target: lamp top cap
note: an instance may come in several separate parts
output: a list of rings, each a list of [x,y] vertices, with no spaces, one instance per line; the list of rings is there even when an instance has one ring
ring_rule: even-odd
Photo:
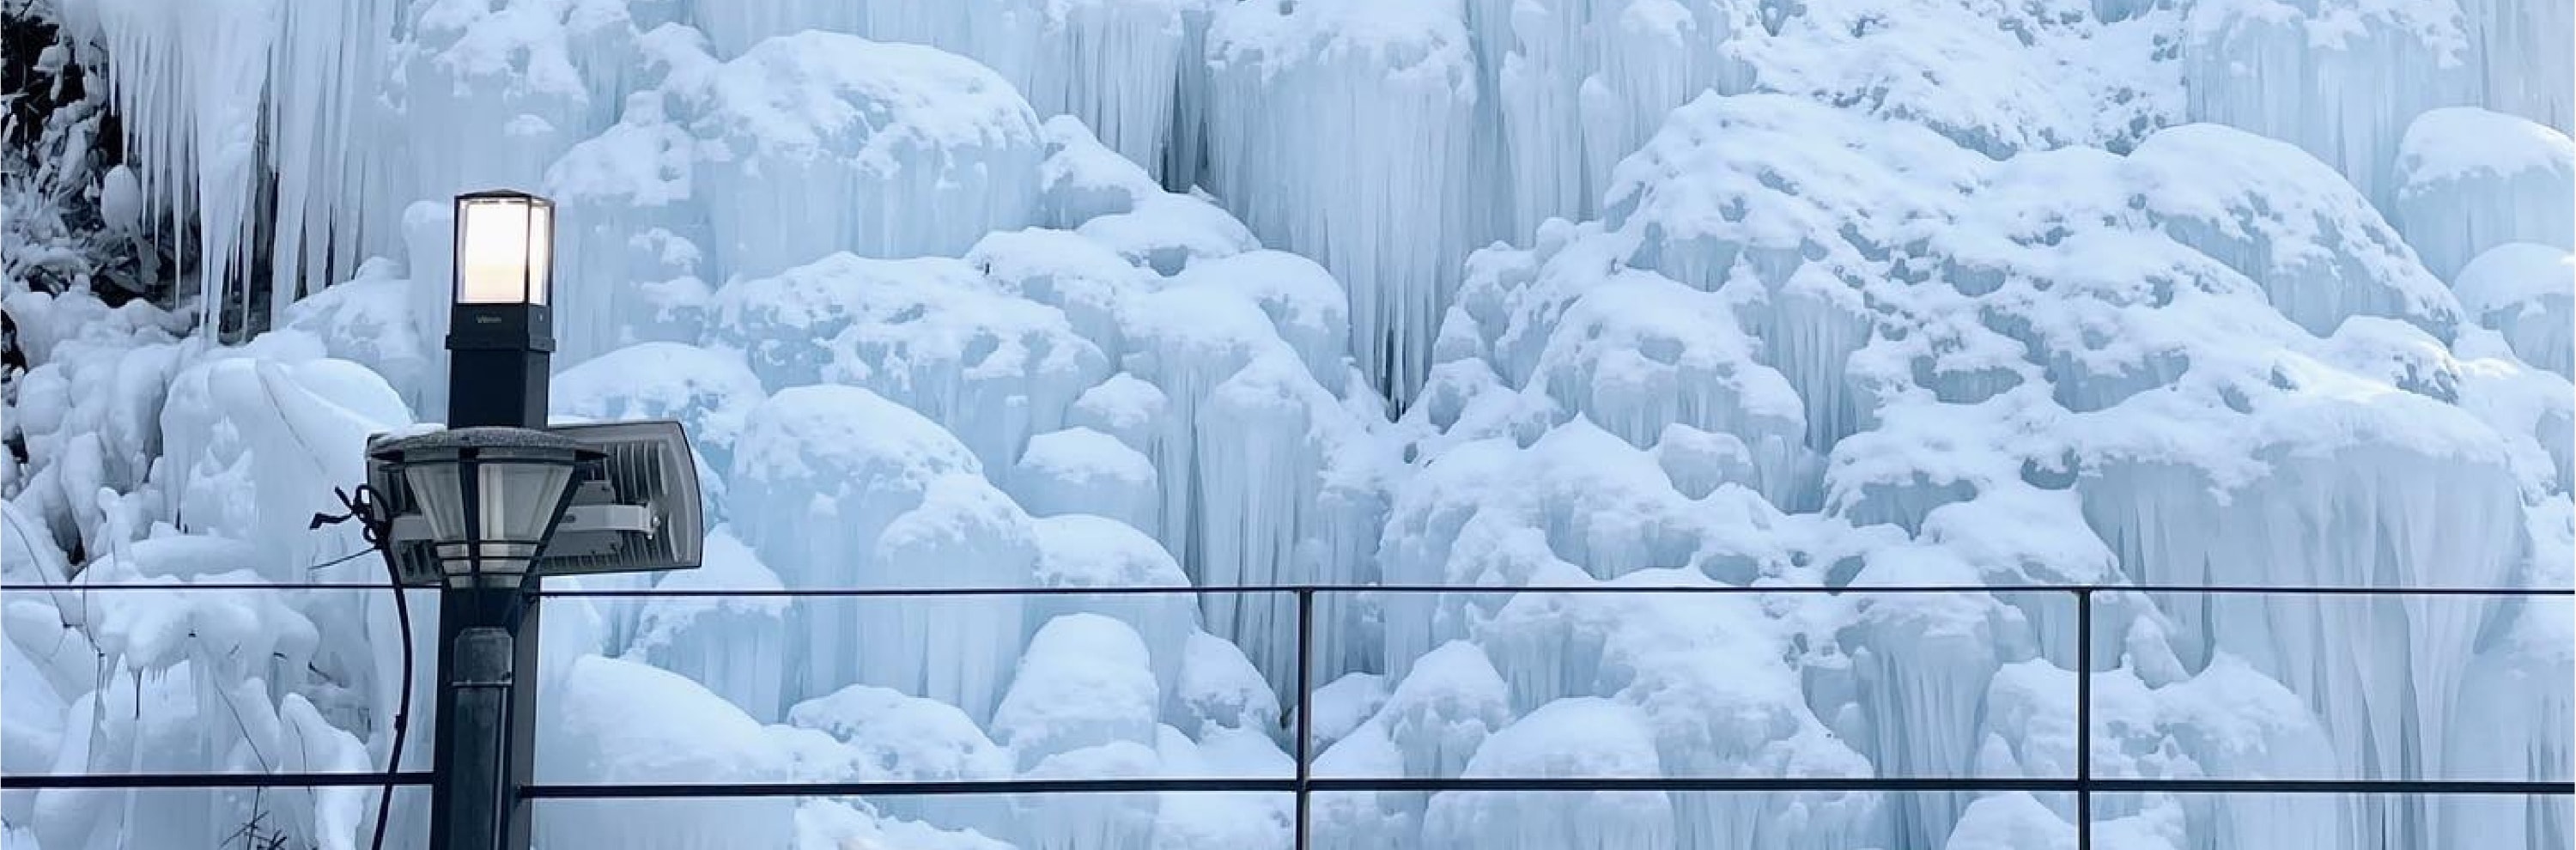
[[[602,452],[581,441],[542,430],[512,427],[482,426],[440,430],[394,440],[377,445],[369,454],[377,460],[396,463],[408,460],[426,460],[459,454],[466,450],[506,452],[525,455],[557,455],[566,460],[587,460],[605,456]]]
[[[499,200],[511,200],[532,201],[544,204],[551,204],[551,200],[543,196],[519,190],[502,188],[461,193],[454,197],[458,201]]]

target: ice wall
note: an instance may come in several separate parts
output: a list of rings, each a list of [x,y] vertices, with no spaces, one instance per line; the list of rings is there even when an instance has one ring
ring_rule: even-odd
[[[1531,363],[1579,310],[1552,293],[1617,286],[1623,258],[1728,298],[1731,320],[1693,338],[1736,332],[1762,342],[1761,356],[1787,358],[1772,330],[1814,334],[1813,322],[1765,323],[1764,303],[1810,280],[1868,319],[1828,366],[1768,359],[1812,414],[1824,397],[1870,412],[1829,438],[1823,501],[1829,514],[1902,528],[1916,544],[1896,548],[1845,529],[1830,549],[1751,513],[1788,552],[1745,562],[1686,545],[1638,565],[1694,563],[1711,575],[1797,575],[1805,563],[1855,583],[2120,581],[2404,585],[2519,582],[2526,553],[2525,504],[2558,475],[2546,450],[2511,449],[2539,407],[2508,415],[2489,402],[2509,396],[2545,406],[2541,383],[2508,390],[2492,348],[2448,350],[2464,311],[2359,194],[2288,147],[2212,126],[2149,135],[2126,157],[2070,149],[1993,161],[1962,155],[1954,139],[1783,98],[1751,95],[1692,104],[1625,166],[1603,222],[1543,228],[1534,247],[1482,252],[1442,339],[1431,391],[1405,421],[1431,459],[1400,493],[1383,552],[1391,577],[1445,564],[1447,581],[1528,583],[1623,561],[1614,552],[1568,550],[1547,508],[1514,522],[1493,509],[1503,475],[1547,493],[1547,451],[1619,409],[1599,398],[1530,400]],[[2455,769],[2437,745],[2382,724],[2451,725],[2480,632],[2514,616],[2485,602],[2241,600],[2180,596],[2118,604],[2109,616],[2139,662],[2188,677],[2224,652],[2246,660],[2235,675],[2281,682],[2272,703],[2314,713],[2313,731],[2274,746],[2302,770],[2433,776]],[[1985,769],[1978,738],[1998,720],[1985,688],[2007,665],[2072,661],[2063,602],[1998,596],[1994,601],[1888,596],[1814,614],[1841,623],[1839,655],[1810,660],[1804,698],[1881,775],[1955,775]],[[2357,801],[2317,810],[2225,799],[2198,807],[2112,816],[2173,819],[2194,841],[2256,841],[2285,822],[2343,845],[2420,846],[2433,814],[2420,803]],[[1728,493],[1728,476],[1764,477],[1742,423],[1713,428],[1736,442],[1692,439],[1688,422],[1648,433],[1653,456],[1619,486],[1634,542],[1654,541],[1667,491]],[[1527,594],[1498,610],[1468,599],[1391,604],[1388,648],[1393,672],[1454,623],[1515,623]],[[1515,687],[1558,693],[1617,668],[1540,647],[1499,666]],[[1938,843],[1971,801],[1912,794],[1879,820],[1900,847]],[[1687,349],[1597,332],[1572,337],[1669,363]],[[2207,723],[2190,689],[2145,698]],[[1654,303],[1664,317],[1687,311],[1694,288],[1677,287]],[[1761,135],[1850,139],[1844,145],[1747,144]],[[1568,452],[1605,477],[1617,449]],[[2212,754],[2213,770],[2281,771]],[[1725,539],[1726,520],[1710,519],[1693,537]],[[2332,649],[2365,638],[2383,646],[2357,656]],[[1613,617],[1601,645],[1642,623]],[[2178,437],[2226,431],[2224,442]]]
[[[8,379],[10,581],[284,580],[355,545],[346,529],[306,533],[365,433],[441,409],[449,192],[499,182],[560,200],[558,414],[683,419],[705,459],[711,562],[671,588],[1038,586],[1100,590],[1063,598],[560,601],[548,638],[549,766],[568,781],[1284,775],[1297,652],[1291,597],[1108,592],[1254,584],[1472,583],[1479,592],[1319,596],[1314,677],[1319,776],[2062,776],[2071,769],[2073,677],[2092,675],[2102,776],[2566,778],[2565,612],[2489,600],[2332,601],[2101,592],[2090,636],[2058,593],[1872,594],[1918,582],[2565,585],[2570,458],[2566,100],[2563,2],[1672,0],[728,3],[670,0],[295,3],[68,0],[61,6],[82,61],[106,62],[128,142],[107,194],[200,257],[199,303],[265,306],[273,332],[234,348],[187,337],[211,313],[8,290],[28,372]],[[246,769],[291,743],[306,769],[359,769],[382,758],[391,700],[392,619],[381,596],[95,603],[62,592],[7,600],[8,768]],[[2023,847],[2069,842],[2071,806],[2047,795],[1355,793],[1314,800],[1320,846]],[[1285,841],[1283,801],[1250,796],[560,808],[549,845],[608,835],[623,846],[1261,847]],[[2106,845],[2217,847],[2562,846],[2572,821],[2555,802],[2140,797],[2103,805]],[[216,844],[242,798],[83,792],[0,798],[0,821],[43,846]],[[362,833],[362,800],[326,794],[262,804],[319,847]],[[1841,596],[1511,593],[1516,585],[1837,586]],[[363,561],[321,576],[372,581]]]

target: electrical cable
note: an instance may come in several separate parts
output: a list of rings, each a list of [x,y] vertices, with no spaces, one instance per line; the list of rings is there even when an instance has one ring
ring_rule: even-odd
[[[401,760],[409,723],[415,674],[415,650],[407,595],[390,548],[387,524],[374,513],[373,491],[362,485],[358,501],[367,511],[365,539],[383,554],[387,572],[388,586],[392,593],[401,647],[400,674],[400,689],[393,721],[393,732],[385,773],[387,779],[380,796],[377,820],[370,850],[384,850],[392,797],[397,786]]]
[[[373,547],[369,546],[307,567],[308,572],[317,571],[342,564],[369,554],[377,554]]]

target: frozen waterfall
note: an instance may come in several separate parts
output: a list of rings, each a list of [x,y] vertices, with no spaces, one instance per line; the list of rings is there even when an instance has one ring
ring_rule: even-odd
[[[14,589],[0,603],[0,769],[30,773],[376,771],[390,755],[401,633],[356,530],[307,524],[361,477],[365,439],[442,419],[454,192],[506,185],[557,199],[552,414],[560,421],[674,418],[693,438],[708,527],[699,569],[548,585],[617,594],[546,599],[537,775],[554,783],[1250,779],[1352,780],[2070,778],[2083,754],[2101,779],[2576,780],[2576,632],[2565,596],[2351,596],[2188,591],[2188,587],[2576,588],[2576,113],[2568,0],[45,0],[6,4],[10,117],[0,172],[0,294],[12,331],[0,377],[0,569]],[[2075,846],[2077,806],[2066,793],[1428,789],[1318,792],[1305,806],[1314,846],[1350,850],[2029,850]],[[546,849],[1287,850],[1299,805],[1288,793],[1171,793],[542,801],[534,815]],[[2095,846],[2128,850],[2541,850],[2576,841],[2566,795],[2096,794]],[[372,789],[12,789],[0,795],[0,847],[365,846]],[[399,798],[389,847],[425,847],[422,799]],[[400,766],[429,769],[423,716]],[[434,653],[428,593],[408,637]],[[2093,586],[2089,634],[2065,585]],[[1295,586],[1320,586],[1304,636]]]

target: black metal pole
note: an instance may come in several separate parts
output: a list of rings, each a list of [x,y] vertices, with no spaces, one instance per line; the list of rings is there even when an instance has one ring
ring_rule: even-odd
[[[430,832],[432,850],[527,850],[531,842],[531,817],[520,790],[533,783],[539,610],[533,581],[528,587],[443,587],[440,596],[440,647]],[[538,428],[546,425],[550,356],[553,346],[550,309],[540,304],[457,304],[451,312],[448,418],[449,427],[498,426]]]
[[[1293,850],[1309,850],[1311,834],[1310,816],[1311,783],[1312,711],[1311,662],[1314,589],[1302,588],[1296,592],[1297,666],[1295,678],[1296,697],[1294,797]]]
[[[2091,716],[2093,662],[2092,635],[2093,593],[2089,587],[2074,590],[2078,607],[2076,662],[2077,672],[2076,716],[2077,736],[2075,760],[2077,850],[2092,850],[2092,777],[2090,749],[2092,741]]]

